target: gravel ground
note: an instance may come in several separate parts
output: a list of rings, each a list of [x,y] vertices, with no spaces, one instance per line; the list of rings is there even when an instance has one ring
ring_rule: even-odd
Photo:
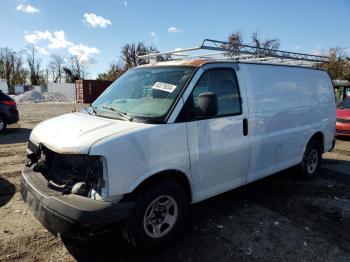
[[[28,138],[32,128],[41,120],[72,111],[72,104],[18,104],[21,120],[18,124],[10,126],[6,132],[0,135],[0,261],[73,261],[78,260],[101,261],[109,260],[120,261],[350,261],[350,139],[338,139],[335,151],[324,155],[323,167],[319,178],[309,181],[298,179],[296,168],[291,169],[194,205],[191,209],[190,219],[184,234],[176,243],[166,249],[156,253],[140,254],[133,250],[121,240],[120,234],[114,233],[100,237],[89,242],[81,243],[67,240],[63,241],[47,232],[26,208],[20,196],[20,172],[26,160],[25,153]],[[85,105],[78,105],[79,110]]]

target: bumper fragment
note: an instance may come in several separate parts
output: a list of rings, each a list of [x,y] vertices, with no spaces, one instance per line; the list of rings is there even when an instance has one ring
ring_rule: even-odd
[[[37,219],[53,234],[59,233],[66,236],[83,239],[116,228],[122,221],[128,217],[131,211],[134,206],[134,202],[126,202],[116,203],[92,200],[88,198],[73,194],[65,195],[48,187],[46,179],[39,173],[32,171],[32,169],[25,167],[22,173],[21,193],[24,201]]]

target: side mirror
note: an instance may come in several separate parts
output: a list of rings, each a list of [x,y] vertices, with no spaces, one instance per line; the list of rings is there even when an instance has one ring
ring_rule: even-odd
[[[199,95],[198,100],[198,106],[200,110],[199,114],[197,115],[204,116],[213,116],[217,114],[218,112],[218,103],[217,96],[215,93],[211,92],[207,92]]]

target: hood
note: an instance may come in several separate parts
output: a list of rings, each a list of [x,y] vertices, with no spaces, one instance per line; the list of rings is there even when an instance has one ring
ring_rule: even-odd
[[[144,126],[145,124],[99,117],[80,113],[71,113],[63,115],[42,122],[35,127],[31,133],[30,140],[35,143],[41,143],[52,150],[59,153],[87,154],[91,146],[96,142],[106,137]]]
[[[336,116],[337,118],[350,119],[350,109],[343,109],[337,108],[336,111]]]

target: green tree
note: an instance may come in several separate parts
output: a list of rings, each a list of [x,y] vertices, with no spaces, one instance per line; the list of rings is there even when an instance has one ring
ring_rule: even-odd
[[[97,80],[106,80],[113,81],[120,77],[121,75],[129,69],[139,65],[146,64],[149,62],[144,59],[138,59],[138,56],[145,55],[149,53],[155,53],[159,51],[153,46],[148,46],[141,42],[137,43],[129,43],[123,46],[121,50],[120,62],[110,64],[110,65],[107,71],[98,75]]]
[[[115,81],[117,79],[122,75],[125,71],[121,65],[120,64],[112,63],[109,67],[106,73],[100,73],[97,78],[97,80]]]
[[[340,79],[345,80],[345,79],[350,81],[350,59],[345,53],[343,48],[335,47],[337,48],[331,48],[329,51],[329,61],[330,62],[319,65],[320,68],[327,70],[330,75],[332,79]]]

